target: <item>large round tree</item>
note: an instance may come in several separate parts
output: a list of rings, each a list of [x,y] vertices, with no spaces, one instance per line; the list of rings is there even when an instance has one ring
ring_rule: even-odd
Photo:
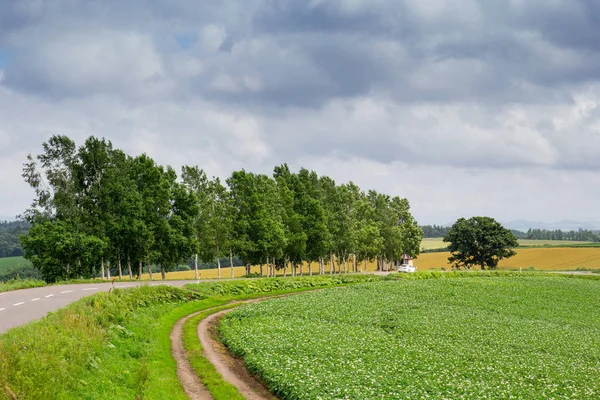
[[[452,254],[448,259],[455,269],[463,267],[469,269],[477,265],[483,270],[487,267],[491,269],[495,269],[501,259],[511,257],[517,254],[511,249],[518,246],[518,241],[514,234],[492,218],[488,217],[473,217],[469,219],[461,218],[456,221],[443,240],[450,243],[448,248]]]

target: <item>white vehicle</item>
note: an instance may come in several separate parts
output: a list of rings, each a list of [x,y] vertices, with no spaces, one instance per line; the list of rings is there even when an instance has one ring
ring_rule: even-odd
[[[411,273],[416,272],[416,267],[412,265],[407,264],[403,264],[399,266],[398,267],[398,272]]]

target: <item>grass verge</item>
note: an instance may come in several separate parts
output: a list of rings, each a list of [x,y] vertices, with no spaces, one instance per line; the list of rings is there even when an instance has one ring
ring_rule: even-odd
[[[177,377],[175,365],[170,353],[169,333],[175,321],[187,313],[220,304],[219,302],[186,290],[164,286],[136,288],[97,294],[78,301],[38,321],[11,330],[0,337],[0,399],[10,399],[5,387],[9,387],[19,399],[175,399],[186,399]]]
[[[0,292],[12,291],[13,290],[41,287],[46,286],[46,282],[38,280],[28,279],[17,279],[4,282],[0,282]]]

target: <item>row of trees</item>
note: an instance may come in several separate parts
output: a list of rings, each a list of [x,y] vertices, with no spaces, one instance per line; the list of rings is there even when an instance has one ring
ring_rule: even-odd
[[[580,229],[576,231],[549,230],[543,229],[529,229],[525,234],[524,238],[535,240],[558,240],[577,241],[596,242],[600,242],[600,232],[583,229]]]
[[[79,148],[67,136],[54,136],[43,145],[43,152],[36,157],[29,156],[23,170],[23,177],[35,191],[34,203],[22,216],[33,226],[22,239],[25,254],[49,281],[94,276],[110,277],[111,266],[122,277],[123,271],[131,277],[142,274],[144,266],[159,265],[164,280],[165,273],[180,263],[193,258],[196,271],[199,262],[216,262],[221,277],[221,257],[228,257],[233,276],[233,256],[239,257],[245,265],[266,265],[268,275],[274,275],[277,269],[283,269],[284,273],[301,274],[303,265],[308,264],[309,274],[313,274],[313,264],[318,265],[318,273],[325,273],[327,263],[331,273],[358,269],[361,262],[377,259],[380,269],[396,262],[405,254],[418,255],[422,233],[411,214],[407,200],[370,191],[366,193],[352,183],[337,185],[332,179],[304,169],[294,174],[285,164],[275,168],[272,176],[236,170],[224,183],[218,178],[209,179],[203,170],[195,166],[184,166],[180,178],[171,167],[160,166],[145,154],[133,157],[114,147],[109,141],[91,137]]]

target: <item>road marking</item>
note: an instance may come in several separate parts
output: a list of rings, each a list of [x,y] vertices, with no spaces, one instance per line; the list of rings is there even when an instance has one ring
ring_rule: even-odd
[[[124,285],[120,286],[114,286],[117,288],[125,288],[135,286],[133,285]]]
[[[21,302],[13,304],[13,306],[19,306],[23,304],[24,304],[24,302]]]
[[[5,308],[0,308],[0,312],[1,311],[5,310]]]
[[[98,289],[99,288],[86,288],[84,289],[81,290],[83,291],[98,290]]]
[[[73,290],[66,290],[68,291],[64,291],[60,292],[60,294],[64,294],[73,292]]]
[[[2,292],[4,293],[0,293],[0,296],[2,296],[6,294],[6,292]]]
[[[53,294],[48,294],[50,295],[46,295],[45,298],[53,297],[55,295]]]
[[[35,298],[29,301],[33,302],[38,301],[41,299],[39,298]]]

